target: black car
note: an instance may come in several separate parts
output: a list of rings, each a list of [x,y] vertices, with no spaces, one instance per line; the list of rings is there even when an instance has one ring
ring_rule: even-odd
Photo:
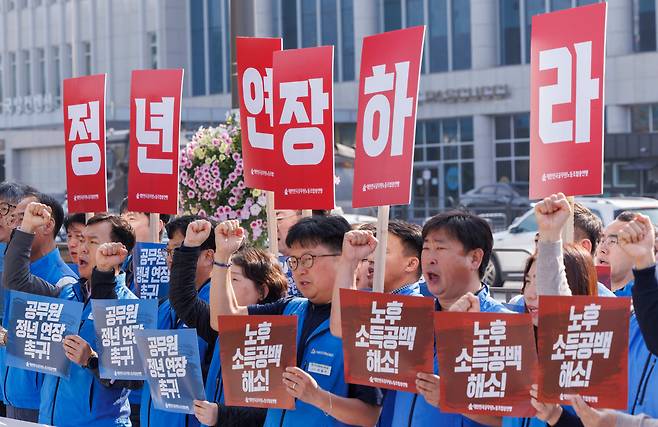
[[[528,192],[527,185],[515,184],[496,183],[482,186],[467,192],[460,197],[460,205],[469,208],[498,207],[530,207],[530,202],[527,196]]]

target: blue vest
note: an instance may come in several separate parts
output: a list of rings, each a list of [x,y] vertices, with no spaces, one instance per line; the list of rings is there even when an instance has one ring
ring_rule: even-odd
[[[646,345],[638,324],[636,316],[632,315],[630,320],[628,365],[629,367],[628,396],[628,405],[627,412],[630,414],[638,414],[643,413],[652,418],[658,418],[658,399],[656,396],[658,392],[658,357],[649,352]]]
[[[634,280],[630,280],[624,287],[614,291],[614,294],[618,297],[622,297],[626,296],[628,297],[632,297],[632,288],[634,284]]]
[[[206,400],[210,402],[223,403],[224,399],[223,386],[221,372],[220,347],[219,338],[217,338],[213,354],[211,363],[209,368],[205,386]]]
[[[433,425],[445,427],[462,427],[464,426],[473,427],[482,425],[460,414],[444,413],[437,408],[429,404],[421,395],[408,392],[403,392],[397,391],[392,425],[396,427],[409,426],[428,426]],[[484,285],[484,287],[478,295],[482,312],[508,312],[501,303],[493,299],[489,295],[488,287]],[[439,374],[438,360],[435,351],[434,362],[434,373]]]
[[[2,364],[0,370],[0,382],[2,385],[2,398],[5,404],[20,408],[38,410],[40,405],[40,396],[41,388],[44,378],[44,374],[18,368],[5,366],[4,361],[5,350],[3,346],[2,353]],[[35,261],[30,264],[30,272],[34,275],[39,277],[50,283],[55,284],[65,277],[77,280],[75,273],[65,264],[60,255],[59,250],[56,248],[43,257]],[[7,310],[9,306],[9,302],[7,298],[7,306]]]
[[[329,318],[312,332],[307,339],[303,359],[297,365],[313,377],[321,388],[341,397],[348,397],[348,386],[344,380],[344,374],[342,340],[330,334]],[[268,409],[264,427],[273,427],[312,426],[316,427],[325,426],[343,426],[344,424],[329,416],[324,415],[322,410],[297,399],[295,410]],[[297,345],[298,345],[308,309],[309,301],[303,298],[295,298],[289,302],[284,310],[284,315],[298,315],[297,334]],[[328,373],[328,375],[321,374],[314,372],[309,372],[309,366],[315,366]]]
[[[192,414],[178,413],[160,410],[155,408],[152,401],[149,387],[146,383],[141,390],[140,425],[144,427],[174,426],[189,427],[200,426],[199,420]],[[177,315],[168,298],[159,306],[158,315],[158,329],[162,330],[171,329],[183,329],[188,327]],[[198,297],[208,303],[210,294],[210,285],[208,280],[198,292]],[[207,350],[208,344],[202,338],[198,338],[199,344],[199,354],[202,363]]]
[[[129,389],[106,388],[92,372],[71,362],[69,379],[49,375],[45,378],[42,389],[39,422],[45,424],[61,426],[132,426],[129,419],[130,409],[128,399]],[[95,331],[91,308],[91,302],[89,299],[84,305],[79,335],[89,343],[93,349],[97,349]],[[83,302],[83,295],[80,287],[84,285],[81,281],[62,290],[60,298]],[[124,284],[125,277],[121,274],[117,279],[116,287],[117,299],[136,299],[136,296],[127,289]]]

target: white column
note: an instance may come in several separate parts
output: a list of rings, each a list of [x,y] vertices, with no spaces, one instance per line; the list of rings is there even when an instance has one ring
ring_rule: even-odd
[[[493,120],[492,116],[478,115],[473,116],[474,136],[474,151],[475,187],[477,187],[495,182],[494,137]]]
[[[355,52],[355,76],[358,76],[358,74],[360,67],[362,44],[363,37],[374,34],[379,33],[379,2],[374,0],[368,1],[353,1]]]
[[[470,15],[471,13],[471,47],[472,69],[483,69],[495,67],[497,64],[498,33],[496,24],[498,20],[496,15],[497,11],[497,2],[490,0],[471,0]]]
[[[633,10],[632,1],[626,0],[608,0],[607,23],[607,56],[616,56],[633,53]]]
[[[273,20],[274,12],[273,8],[277,7],[277,2],[270,0],[254,0],[254,21],[255,37],[273,37],[277,35],[277,28],[278,24]]]

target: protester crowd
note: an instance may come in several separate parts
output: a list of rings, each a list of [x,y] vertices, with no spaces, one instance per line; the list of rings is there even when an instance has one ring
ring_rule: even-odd
[[[215,222],[192,215],[170,218],[162,214],[157,225],[161,238],[167,235],[167,262],[171,272],[168,298],[159,299],[157,327],[161,329],[196,328],[199,340],[199,352],[207,400],[195,401],[194,416],[155,409],[148,387],[142,381],[101,380],[90,299],[136,299],[131,252],[137,241],[149,241],[149,214],[129,211],[124,203],[119,214],[96,214],[88,219],[82,214],[65,215],[61,205],[51,197],[21,183],[0,184],[0,240],[4,257],[2,283],[5,290],[15,290],[85,303],[79,334],[66,337],[63,345],[72,365],[68,379],[5,366],[5,351],[0,352],[0,389],[8,418],[61,426],[196,426],[299,426],[344,425],[377,426],[658,426],[658,329],[658,285],[656,277],[654,227],[646,216],[626,211],[604,229],[599,218],[578,203],[572,208],[562,193],[550,196],[534,207],[539,230],[537,249],[527,262],[521,295],[508,305],[494,299],[482,278],[492,252],[493,240],[488,222],[467,212],[453,211],[435,215],[421,227],[396,219],[389,222],[384,283],[385,293],[434,298],[436,311],[530,313],[536,327],[541,295],[568,295],[633,296],[628,353],[628,408],[624,411],[591,409],[580,396],[572,396],[570,407],[538,402],[538,385],[533,386],[527,398],[537,412],[534,418],[506,418],[442,412],[439,403],[441,378],[435,351],[434,372],[417,373],[416,394],[346,383],[344,373],[339,289],[371,289],[377,239],[372,226],[351,226],[344,218],[320,212],[305,218],[297,211],[278,211],[280,258],[249,244],[237,221]],[[218,332],[218,315],[297,315],[297,366],[288,366],[281,380],[296,403],[296,410],[224,406]],[[64,224],[72,265],[65,264],[54,240]],[[597,281],[594,263],[610,265],[612,292]],[[573,244],[562,245],[561,232],[572,213],[575,226]],[[307,368],[318,363],[331,367],[322,374]]]

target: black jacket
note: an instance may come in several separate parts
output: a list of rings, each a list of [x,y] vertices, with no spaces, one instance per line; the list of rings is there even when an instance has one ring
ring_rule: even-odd
[[[655,327],[658,325],[658,281],[656,277],[656,265],[642,270],[634,270],[634,284],[632,288],[632,296],[634,308],[638,323],[647,347],[651,353],[658,355],[658,328]]]

